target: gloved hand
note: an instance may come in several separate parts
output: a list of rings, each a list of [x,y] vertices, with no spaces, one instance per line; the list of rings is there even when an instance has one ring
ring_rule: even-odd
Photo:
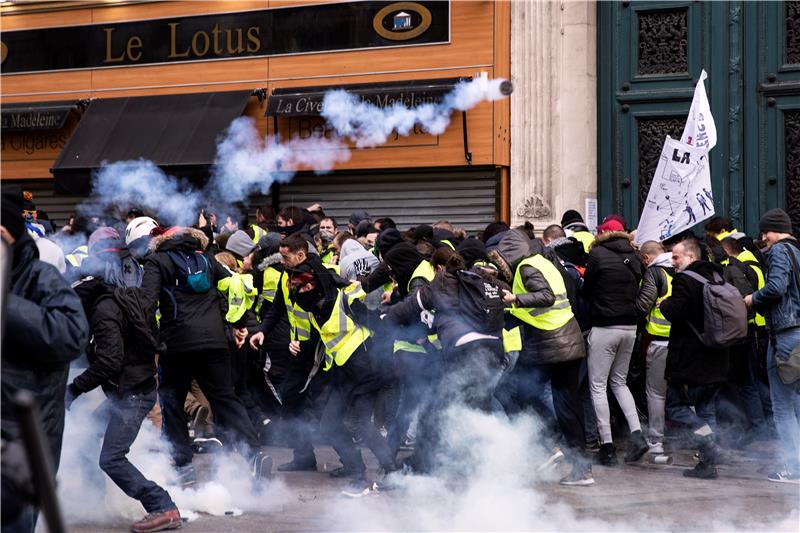
[[[70,383],[67,387],[65,399],[65,407],[68,411],[70,409],[71,405],[74,401],[81,393],[74,384],[75,383]]]

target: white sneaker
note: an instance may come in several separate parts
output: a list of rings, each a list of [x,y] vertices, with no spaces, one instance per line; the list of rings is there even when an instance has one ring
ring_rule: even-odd
[[[648,453],[655,455],[660,455],[664,453],[663,443],[659,442],[654,442],[656,443],[650,443],[648,451]]]
[[[552,451],[551,456],[544,462],[538,466],[535,470],[537,472],[541,472],[556,465],[559,462],[564,459],[564,455],[560,448],[555,447]]]

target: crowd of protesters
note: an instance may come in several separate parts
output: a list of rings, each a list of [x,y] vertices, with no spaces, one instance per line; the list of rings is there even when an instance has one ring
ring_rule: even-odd
[[[136,208],[123,220],[77,217],[58,233],[21,190],[5,186],[2,193],[2,235],[7,259],[2,365],[3,531],[33,531],[37,518],[24,472],[13,463],[20,436],[18,423],[8,401],[19,388],[35,393],[54,464],[58,465],[65,411],[81,395],[100,386],[108,399],[95,414],[108,421],[98,465],[127,495],[140,501],[148,514],[132,526],[135,533],[179,527],[181,516],[167,491],[145,477],[125,457],[146,418],[153,420],[169,442],[179,484],[196,484],[192,455],[217,447],[238,451],[248,460],[254,480],[272,475],[273,466],[264,446],[288,446],[294,458],[276,471],[317,471],[314,445],[332,444],[343,465],[329,475],[347,479],[346,494],[391,489],[403,474],[433,472],[448,459],[445,430],[455,404],[509,418],[533,411],[544,421],[542,439],[553,453],[541,469],[563,461],[571,467],[561,484],[593,485],[592,464],[618,465],[617,442],[623,441],[625,463],[669,453],[668,435],[697,448],[697,463],[685,476],[712,480],[733,452],[758,440],[779,440],[781,453],[769,481],[800,483],[800,249],[788,214],[777,208],[762,215],[755,240],[738,231],[726,217],[711,218],[702,237],[687,231],[666,241],[637,243],[620,215],[609,215],[592,233],[576,211],[566,211],[559,225],[537,228],[495,222],[473,237],[444,220],[407,229],[356,209],[345,223],[325,215],[321,206],[258,209],[254,218],[220,220],[206,210],[192,227],[166,227]],[[360,445],[371,449],[380,467],[379,479],[367,481]],[[68,382],[69,363],[86,354],[83,372]]]

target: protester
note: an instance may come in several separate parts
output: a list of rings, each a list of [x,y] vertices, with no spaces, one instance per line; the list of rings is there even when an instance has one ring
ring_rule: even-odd
[[[770,344],[767,366],[775,427],[782,443],[785,463],[784,469],[767,476],[770,481],[800,484],[800,396],[797,381],[787,383],[780,375],[778,365],[793,359],[796,367],[800,342],[800,254],[800,245],[792,233],[792,224],[788,215],[782,209],[774,209],[765,213],[759,222],[759,231],[768,248],[768,267],[766,285],[745,298],[745,302],[768,316],[767,325],[770,332]]]

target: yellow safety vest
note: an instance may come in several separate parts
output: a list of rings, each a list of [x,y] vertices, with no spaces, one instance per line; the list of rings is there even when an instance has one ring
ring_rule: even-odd
[[[328,250],[323,251],[320,255],[320,256],[322,263],[327,265],[332,263],[333,256],[335,255],[335,250],[331,248],[326,249]]]
[[[72,253],[65,256],[65,259],[70,263],[72,267],[77,268],[81,266],[82,262],[88,255],[88,245],[78,246],[78,247],[74,249]]]
[[[509,330],[503,328],[502,333],[504,351],[506,353],[522,351],[522,339],[521,328],[518,326]]]
[[[356,300],[362,300],[367,296],[359,282],[354,282],[339,290],[335,304],[328,320],[320,326],[313,314],[310,315],[311,323],[319,332],[321,340],[325,347],[325,358],[323,370],[328,371],[333,365],[344,366],[354,351],[372,334],[368,329],[355,323],[347,313],[344,297],[348,305]]]
[[[757,291],[763,288],[765,284],[765,280],[763,272],[754,254],[750,251],[745,249],[744,251],[737,256],[737,259],[754,270],[758,279]],[[766,321],[763,315],[756,313],[755,317],[748,322],[760,327],[766,326]]]
[[[338,275],[339,273],[340,275],[340,269],[339,265],[332,264],[323,262],[323,266],[327,269],[333,272]]]
[[[432,264],[427,260],[423,260],[414,270],[407,286],[409,293],[411,289],[411,282],[415,279],[422,278],[429,282],[433,280],[435,276],[435,270]],[[393,348],[393,352],[402,351],[416,353],[427,353],[424,346],[404,340],[395,340]],[[438,342],[438,337],[432,334],[429,338],[432,344]]]
[[[246,274],[234,273],[230,276],[219,280],[217,286],[218,290],[227,294],[228,302],[228,309],[225,319],[230,323],[236,323],[254,303],[257,291],[253,284],[253,278],[251,274]]]
[[[256,224],[252,224],[251,227],[253,231],[253,236],[252,240],[257,245],[260,239],[267,235],[267,231]]]
[[[595,235],[588,231],[579,231],[577,232],[572,232],[571,236],[578,240],[582,244],[585,251],[587,254],[589,251],[590,245],[595,241]]]
[[[671,330],[671,324],[664,316],[657,305],[655,305],[647,315],[646,331],[655,336],[668,338]],[[665,275],[667,284],[667,290],[664,296],[657,299],[656,304],[663,299],[669,298],[672,293],[672,285],[673,277],[663,269]]]
[[[289,277],[286,272],[282,272],[280,284],[283,290],[283,295],[291,331],[292,340],[305,341],[310,339],[311,331],[311,315],[296,304],[291,301],[289,297]]]
[[[270,265],[263,271],[263,283],[262,290],[255,309],[258,313],[265,301],[272,303],[277,292],[277,288],[281,277],[281,272]]]
[[[452,250],[455,251],[456,249],[455,245],[450,241],[448,240],[442,240],[441,243],[448,247]]]
[[[571,307],[564,282],[562,276],[553,264],[541,255],[537,254],[522,260],[517,267],[514,277],[512,288],[513,294],[524,294],[528,293],[521,276],[521,267],[530,266],[538,270],[546,280],[555,296],[555,301],[553,305],[548,307],[532,308],[512,307],[510,313],[529,325],[544,331],[552,331],[564,326],[574,316]]]
[[[719,233],[716,235],[716,239],[721,242],[724,238],[728,237],[733,234],[738,232],[735,228],[731,231],[723,231]]]

